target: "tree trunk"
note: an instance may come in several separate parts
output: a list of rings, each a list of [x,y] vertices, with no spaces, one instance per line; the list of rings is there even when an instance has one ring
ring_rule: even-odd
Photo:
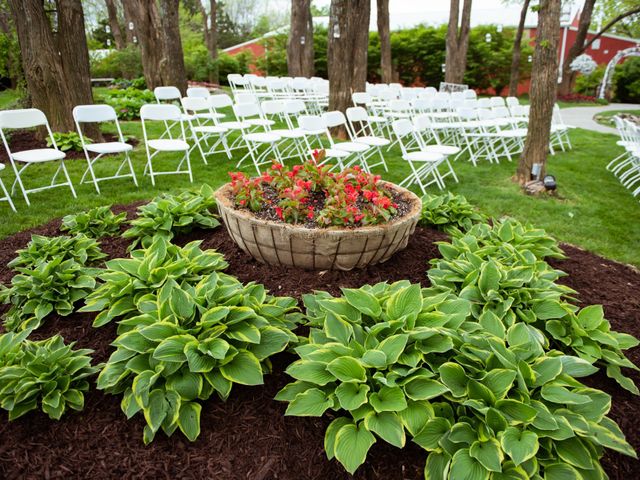
[[[391,51],[390,34],[389,4],[389,0],[377,0],[377,24],[380,41],[381,69],[381,78],[383,83],[389,83],[393,82],[393,71]]]
[[[109,25],[114,39],[116,49],[121,50],[126,46],[126,40],[123,35],[122,28],[119,22],[117,4],[116,6],[115,0],[105,0],[108,16]]]
[[[464,80],[464,76],[466,69],[466,59],[468,47],[470,28],[470,23],[472,0],[464,0],[461,18],[459,21],[459,0],[451,0],[450,7],[450,14],[446,40],[445,82],[461,84]]]
[[[311,10],[311,0],[292,0],[291,7],[291,21],[290,32],[287,45],[287,56],[288,74],[292,77],[312,77],[314,72],[313,24]]]
[[[0,32],[1,32],[8,37],[13,37],[14,35],[13,29],[11,24],[10,11],[8,11],[6,5],[0,5]],[[6,58],[7,62],[7,71],[10,78],[10,88],[13,89],[17,88],[19,78],[16,78],[13,57],[9,51]]]
[[[182,46],[179,27],[179,0],[161,0],[160,4],[161,12],[160,18],[163,34],[164,50],[164,57],[161,64],[162,79],[165,85],[172,85],[177,87],[181,91],[182,95],[186,95],[187,83]]]
[[[161,25],[156,0],[126,0],[123,4],[125,11],[125,15],[133,22],[134,26],[133,35],[137,38],[137,42],[141,49],[141,57],[144,76],[148,88],[152,90],[157,86],[170,85],[163,82],[163,69],[166,73],[166,63],[164,52],[165,43],[161,31]]]
[[[520,16],[519,22],[514,41],[512,56],[509,90],[509,96],[518,97],[518,87],[520,79],[520,70],[521,48],[522,39],[525,25],[526,17],[528,11],[530,0],[524,0]]]
[[[348,107],[352,105],[351,96],[352,92],[360,92],[365,91],[367,66],[367,51],[370,14],[370,0],[331,0],[328,47],[328,73],[330,84],[329,111],[336,110],[345,112]],[[344,128],[337,128],[333,133],[340,138],[346,138],[346,132]]]
[[[572,86],[577,73],[572,71],[570,66],[573,61],[580,53],[585,42],[591,21],[594,5],[596,0],[585,0],[583,8],[580,17],[579,24],[575,39],[562,66],[562,81],[558,87],[558,93],[561,95],[567,95],[571,93]]]
[[[58,32],[54,38],[49,19],[46,14],[42,0],[8,0],[17,30],[26,82],[32,105],[45,113],[53,130],[63,132],[76,130],[71,114],[73,107],[79,104],[88,104],[92,103],[89,73],[88,54],[85,37],[83,12],[80,2],[72,0],[58,0],[57,6],[58,20]]]
[[[210,72],[210,81],[214,83],[219,84],[218,50],[218,42],[217,9],[216,0],[210,0],[210,20],[209,43],[209,48],[210,56],[213,62],[213,66]]]
[[[544,176],[550,138],[551,124],[557,83],[558,61],[558,34],[560,26],[560,16],[561,0],[541,0],[538,12],[538,23],[533,60],[530,96],[531,104],[528,131],[524,149],[520,159],[515,179],[521,184],[529,181],[533,164],[541,164],[540,177]]]

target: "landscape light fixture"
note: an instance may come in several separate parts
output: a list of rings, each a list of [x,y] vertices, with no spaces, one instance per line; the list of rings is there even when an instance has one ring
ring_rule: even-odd
[[[108,25],[105,26],[105,31],[106,33],[110,33],[111,31],[110,26]]]
[[[340,28],[338,23],[337,22],[334,24],[333,33],[333,38],[340,38]]]
[[[109,48],[111,45],[111,40],[109,39],[106,40],[106,44]]]
[[[542,170],[542,164],[538,163],[534,163],[532,166],[531,171],[531,175],[532,179],[539,180],[539,177]]]
[[[485,36],[485,40],[487,43],[491,43],[492,39],[492,35],[489,33],[488,32]]]
[[[134,41],[132,42],[137,44],[137,36],[133,36],[132,40]]]
[[[552,175],[546,175],[543,179],[543,183],[546,190],[556,190],[557,186],[555,177]]]
[[[498,24],[496,29],[498,33],[502,33],[503,29],[503,25],[502,24]]]
[[[301,36],[300,39],[300,44],[303,45],[305,44],[305,36]]]
[[[129,22],[128,26],[129,28],[129,30],[134,30],[134,24],[133,22]]]
[[[441,69],[444,74],[446,70],[446,64],[444,63],[441,65]]]
[[[529,55],[528,58],[528,63],[531,63],[533,58],[532,59],[532,55]]]

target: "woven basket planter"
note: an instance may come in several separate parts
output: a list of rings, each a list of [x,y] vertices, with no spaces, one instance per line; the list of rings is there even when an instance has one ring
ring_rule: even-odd
[[[349,270],[386,261],[396,252],[405,248],[409,238],[413,234],[421,212],[421,201],[416,195],[405,189],[386,182],[387,186],[397,191],[410,206],[409,212],[389,223],[380,225],[355,228],[311,228],[256,218],[250,211],[235,209],[231,195],[230,184],[226,184],[215,192],[220,214],[231,238],[247,253],[262,263],[281,266],[289,266],[313,270]]]

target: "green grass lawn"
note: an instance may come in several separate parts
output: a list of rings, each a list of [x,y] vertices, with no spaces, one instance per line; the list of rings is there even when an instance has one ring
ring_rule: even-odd
[[[638,116],[640,116],[640,109],[635,110],[615,110],[607,111],[596,114],[593,119],[597,122],[605,126],[611,127],[615,127],[615,124],[613,120],[614,116],[622,114],[628,114]]]
[[[448,182],[450,190],[464,195],[484,212],[495,217],[508,215],[544,228],[561,241],[574,244],[612,259],[640,266],[640,205],[604,166],[622,151],[616,144],[616,136],[577,129],[570,132],[574,150],[550,157],[547,170],[557,178],[559,198],[537,198],[523,195],[518,186],[511,181],[517,165],[504,160],[497,165],[484,162],[475,167],[463,157],[454,164],[460,180],[459,184]],[[157,176],[155,188],[151,186],[150,179],[142,175],[146,159],[143,145],[139,144],[131,155],[141,184],[137,189],[128,178],[101,182],[102,195],[98,195],[91,184],[78,184],[87,163],[81,159],[66,161],[78,195],[75,200],[67,187],[31,194],[31,208],[27,207],[18,190],[13,197],[19,212],[15,215],[5,202],[0,202],[0,237],[42,224],[53,218],[103,204],[124,204],[139,200],[150,199],[162,192],[177,192],[190,186],[186,175]],[[194,186],[204,183],[217,187],[228,180],[227,172],[236,170],[235,163],[246,151],[236,149],[233,161],[219,154],[208,159],[209,164],[205,165],[197,152],[192,157],[194,176]],[[378,169],[385,179],[397,182],[402,181],[409,173],[409,168],[401,158],[399,148],[395,147],[389,152],[384,152],[390,169],[386,174]],[[29,186],[42,185],[50,179],[55,167],[47,164],[31,166],[23,178]],[[140,122],[122,122],[123,134],[142,139]],[[103,172],[115,170],[119,161],[107,157],[98,168]],[[165,154],[165,159],[153,166],[164,168],[175,167],[177,157]],[[13,172],[8,167],[1,175],[8,189],[13,181]],[[246,163],[241,170],[255,175],[255,170]],[[158,135],[163,126],[157,124],[151,130]],[[430,192],[437,193],[437,188],[430,187]]]

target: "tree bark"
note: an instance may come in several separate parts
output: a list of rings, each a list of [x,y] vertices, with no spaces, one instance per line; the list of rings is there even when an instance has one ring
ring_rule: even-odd
[[[466,59],[468,47],[470,28],[470,23],[472,0],[464,0],[462,14],[459,22],[459,0],[451,0],[450,7],[450,14],[446,40],[445,82],[462,84],[464,80],[464,76],[466,69]]]
[[[380,41],[381,69],[381,78],[383,83],[389,83],[393,82],[393,71],[391,51],[390,34],[389,0],[377,0],[377,24]]]
[[[313,24],[311,10],[311,0],[292,0],[291,7],[291,19],[290,32],[287,45],[287,56],[288,74],[292,77],[312,77],[314,72]]]
[[[328,73],[330,83],[329,110],[338,110],[344,112],[352,104],[351,93],[365,91],[367,67],[367,51],[370,14],[370,0],[331,0],[328,47]],[[346,138],[346,130],[341,127],[335,129],[333,134],[341,138]]]
[[[217,7],[216,0],[210,0],[210,9],[209,13],[202,3],[199,3],[201,12],[203,17],[205,43],[210,57],[212,61],[212,65],[209,71],[209,82],[219,84],[219,70],[217,62],[218,58],[218,43],[217,20]]]
[[[540,0],[538,15],[538,23],[533,60],[530,96],[531,104],[528,131],[523,152],[520,159],[515,179],[522,185],[529,180],[533,164],[541,164],[541,178],[545,173],[545,166],[549,147],[551,124],[557,83],[558,61],[558,34],[560,26],[560,16],[561,0]]]
[[[585,42],[591,21],[594,5],[596,0],[585,0],[583,8],[580,17],[579,24],[574,43],[570,47],[568,54],[562,66],[562,81],[558,88],[559,95],[567,95],[571,92],[572,86],[577,73],[572,71],[570,66],[573,61],[580,53]]]
[[[105,0],[108,16],[109,25],[113,36],[116,49],[121,50],[126,46],[126,40],[123,35],[122,28],[118,16],[118,11],[117,6],[114,0]]]
[[[161,0],[160,4],[161,12],[161,24],[163,33],[164,51],[163,59],[160,68],[163,73],[162,78],[165,85],[172,85],[177,87],[181,91],[182,95],[186,95],[187,83],[182,46],[179,27],[179,0]]]
[[[518,97],[518,87],[520,79],[521,44],[525,25],[526,17],[529,8],[530,0],[524,0],[520,16],[519,22],[514,41],[512,56],[509,90],[509,96]]]
[[[53,130],[63,132],[75,130],[72,114],[73,107],[79,104],[92,104],[88,54],[84,29],[84,19],[81,3],[73,0],[57,0],[58,32],[54,37],[42,0],[8,0],[17,30],[26,82],[33,106],[43,111],[46,115]]]

